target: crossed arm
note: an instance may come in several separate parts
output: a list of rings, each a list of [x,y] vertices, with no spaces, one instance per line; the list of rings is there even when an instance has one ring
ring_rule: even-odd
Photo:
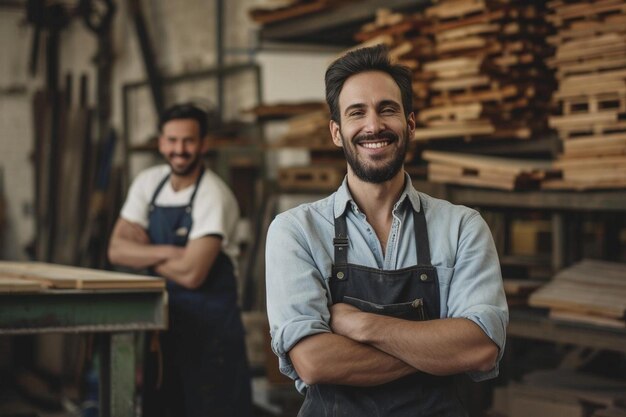
[[[405,320],[363,312],[349,305],[341,303],[331,307],[331,328],[334,333],[321,333],[303,339],[290,350],[289,356],[301,379],[309,385],[323,383],[363,386],[379,385],[418,371],[439,375],[448,375],[471,371],[487,371],[493,368],[498,354],[498,346],[475,324],[469,320],[461,318],[441,319],[422,322]]]
[[[202,285],[221,249],[221,238],[217,236],[207,236],[191,240],[184,248],[173,245],[162,245],[152,244],[144,228],[135,223],[119,218],[116,223],[109,243],[108,254],[111,263],[138,269],[152,267],[160,275],[190,289],[194,289]]]

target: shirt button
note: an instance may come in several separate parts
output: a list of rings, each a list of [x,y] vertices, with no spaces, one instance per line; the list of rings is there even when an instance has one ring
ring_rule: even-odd
[[[344,273],[342,272],[338,272],[336,276],[337,276],[338,279],[343,279],[344,277]]]
[[[420,276],[420,280],[423,281],[427,281],[428,279],[428,275],[426,274],[421,274]]]

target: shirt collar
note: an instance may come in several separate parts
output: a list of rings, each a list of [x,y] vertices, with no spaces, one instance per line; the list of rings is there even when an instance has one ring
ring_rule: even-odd
[[[352,197],[347,184],[347,175],[335,194],[334,207],[334,217],[337,218],[343,215],[349,203],[355,204]],[[412,206],[414,211],[419,212],[420,210],[420,200],[418,192],[413,186],[410,176],[405,171],[405,187],[398,201],[394,206],[394,208],[399,207],[402,202],[408,198]]]

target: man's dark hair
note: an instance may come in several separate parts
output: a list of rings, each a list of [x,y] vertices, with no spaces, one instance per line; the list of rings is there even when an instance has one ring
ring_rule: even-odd
[[[394,80],[400,89],[403,107],[406,116],[413,111],[412,94],[412,74],[409,68],[400,65],[392,64],[389,55],[388,48],[384,45],[377,45],[373,47],[362,48],[349,52],[336,60],[329,66],[325,74],[326,98],[331,114],[331,119],[340,124],[339,96],[345,82],[350,76],[360,73],[370,71],[381,71],[390,75]]]
[[[174,105],[165,110],[160,117],[159,122],[159,132],[162,132],[164,124],[171,120],[180,119],[192,119],[198,122],[200,137],[204,138],[208,130],[208,113],[192,103],[183,103]]]

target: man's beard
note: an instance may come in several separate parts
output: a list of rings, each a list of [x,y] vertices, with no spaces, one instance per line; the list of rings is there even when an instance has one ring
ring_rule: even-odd
[[[175,175],[183,177],[188,175],[192,173],[196,169],[199,164],[201,160],[201,155],[196,153],[195,157],[188,153],[179,154],[171,153],[168,156],[168,163],[170,166],[171,170]],[[182,168],[178,168],[170,161],[177,156],[186,158],[190,159],[189,160],[188,164]]]
[[[399,138],[397,134],[389,130],[383,131],[376,135],[360,135],[355,137],[352,143],[346,143],[342,135],[343,148],[346,159],[352,170],[359,179],[366,182],[378,184],[388,181],[394,177],[401,169],[408,149],[408,140],[409,132],[407,128],[403,138]],[[397,149],[396,153],[390,161],[380,166],[373,166],[361,162],[357,153],[357,149],[358,143],[364,140],[372,140],[374,139],[388,139],[390,142],[388,146],[394,146],[399,140],[404,139],[404,143],[401,148]]]

